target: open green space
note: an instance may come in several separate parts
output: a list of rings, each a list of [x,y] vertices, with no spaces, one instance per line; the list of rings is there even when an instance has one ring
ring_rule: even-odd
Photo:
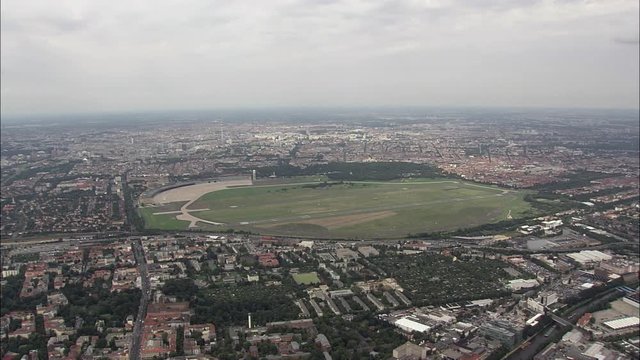
[[[292,276],[294,280],[297,284],[308,285],[321,283],[316,272],[309,272],[307,273],[302,273],[292,274]]]
[[[258,185],[226,189],[206,194],[190,205],[189,209],[211,209],[191,213],[200,219],[223,223],[221,230],[229,228],[273,235],[288,235],[324,238],[397,238],[412,234],[453,230],[538,214],[524,199],[526,192],[466,182],[455,179],[419,179],[388,181],[312,182],[306,176],[305,182],[286,184]],[[162,229],[184,229],[189,223],[176,220],[173,214],[153,215],[154,208],[142,208],[141,212],[147,228]]]
[[[186,230],[190,222],[176,219],[176,214],[164,214],[154,215],[154,213],[160,212],[154,207],[146,207],[144,208],[139,208],[138,211],[142,217],[144,221],[145,227],[149,229],[170,230]]]

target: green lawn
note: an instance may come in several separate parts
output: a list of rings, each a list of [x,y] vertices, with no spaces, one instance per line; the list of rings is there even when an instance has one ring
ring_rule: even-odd
[[[154,213],[161,212],[155,207],[148,207],[146,208],[139,208],[138,211],[142,217],[145,223],[145,227],[150,229],[169,230],[186,230],[189,224],[189,221],[177,220],[175,214],[168,214],[154,215]]]
[[[251,186],[223,190],[206,194],[189,206],[190,209],[207,208],[211,209],[192,214],[198,217],[210,221],[225,223],[227,227],[266,234],[323,237],[361,238],[400,237],[410,234],[466,228],[507,219],[509,213],[514,218],[531,215],[536,213],[524,199],[524,192],[448,179],[423,179],[407,181],[334,183],[327,187],[318,182]],[[186,222],[166,224],[167,219],[176,215],[154,215],[142,213],[149,227],[168,229],[174,226],[186,227]]]
[[[298,284],[308,285],[321,283],[316,272],[309,272],[307,273],[302,273],[292,274],[294,281]]]

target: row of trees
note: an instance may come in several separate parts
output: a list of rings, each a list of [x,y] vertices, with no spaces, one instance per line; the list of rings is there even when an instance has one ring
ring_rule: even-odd
[[[531,188],[537,190],[543,193],[552,193],[556,190],[567,189],[590,185],[591,181],[614,176],[616,174],[607,174],[598,172],[582,170],[584,171],[577,171],[568,175],[564,181],[560,181],[544,184],[537,185]]]
[[[419,164],[404,162],[382,162],[360,163],[331,162],[333,163],[312,165],[305,168],[285,164],[278,166],[263,167],[256,169],[257,175],[261,177],[266,177],[275,174],[280,177],[308,176],[309,175],[326,175],[329,179],[339,181],[388,180],[413,177],[440,177],[444,175],[435,167],[425,164]]]
[[[447,232],[448,231],[413,234],[409,234],[407,238],[416,238],[439,239],[457,236],[480,236],[493,234],[499,231],[510,231],[515,230],[520,226],[525,224],[532,219],[530,218],[521,218],[517,219],[504,220],[494,223],[489,223],[469,228],[465,228]]]

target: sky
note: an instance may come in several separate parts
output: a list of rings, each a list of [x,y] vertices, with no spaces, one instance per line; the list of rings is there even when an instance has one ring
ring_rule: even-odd
[[[224,0],[128,1],[2,0],[0,29],[1,115],[18,115],[189,109],[280,107],[387,106],[478,106],[602,108],[639,108],[639,0],[572,1],[529,0],[515,1],[500,0],[286,1],[260,1]]]

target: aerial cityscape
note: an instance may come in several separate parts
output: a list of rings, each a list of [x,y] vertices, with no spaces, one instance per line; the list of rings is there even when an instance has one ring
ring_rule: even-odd
[[[508,2],[499,0],[371,1],[343,0],[267,1],[143,1],[139,2],[6,0],[1,5],[0,198],[0,354],[1,360],[207,360],[264,359],[612,360],[640,358],[640,4],[637,0]]]
[[[638,355],[639,193],[637,112],[608,112],[596,115],[577,112],[432,111],[404,113],[342,113],[350,122],[328,113],[324,121],[302,121],[282,110],[280,120],[235,122],[201,112],[181,121],[143,121],[127,124],[97,121],[89,125],[45,123],[2,124],[2,200],[3,352],[20,356],[59,358],[162,358],[167,357],[264,358],[414,358],[493,359],[508,356],[515,359],[593,356],[632,358]]]

